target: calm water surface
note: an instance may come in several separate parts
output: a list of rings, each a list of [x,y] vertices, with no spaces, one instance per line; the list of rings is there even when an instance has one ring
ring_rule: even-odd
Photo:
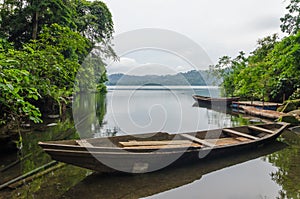
[[[152,173],[140,175],[113,175],[92,173],[91,171],[68,165],[60,168],[34,181],[14,190],[7,189],[0,191],[0,198],[148,198],[226,198],[230,199],[249,198],[300,198],[300,135],[286,131],[279,141],[269,146],[245,153],[235,154],[231,156],[208,161],[183,167],[168,169]],[[165,131],[174,133],[241,125],[246,124],[246,120],[239,116],[228,114],[225,109],[221,112],[195,106],[191,94],[197,94],[218,96],[219,92],[217,88],[211,88],[197,87],[192,90],[181,87],[168,89],[164,88],[147,87],[137,88],[122,87],[122,89],[111,88],[105,98],[93,95],[89,96],[81,96],[75,99],[73,108],[75,114],[74,118],[79,136],[76,131],[72,120],[66,119],[57,126],[43,129],[37,129],[23,136],[24,144],[21,152],[9,156],[1,155],[0,164],[1,168],[10,163],[12,156],[25,159],[8,171],[1,171],[0,179],[2,183],[19,174],[25,173],[50,161],[49,156],[45,155],[36,144],[38,140],[50,140],[69,139],[83,137],[100,137],[110,135],[118,135]]]

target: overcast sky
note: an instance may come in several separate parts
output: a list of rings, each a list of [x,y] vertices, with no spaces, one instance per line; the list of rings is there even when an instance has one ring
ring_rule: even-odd
[[[237,56],[239,51],[243,51],[248,53],[254,50],[258,39],[276,33],[280,33],[280,17],[284,16],[286,4],[283,0],[185,0],[103,0],[107,5],[113,16],[115,32],[115,36],[130,31],[145,28],[155,28],[171,30],[183,35],[189,38],[198,44],[207,54],[213,65],[217,62],[219,57],[226,55],[233,57]],[[135,51],[121,56],[120,62],[111,65],[107,68],[109,74],[121,72],[138,75],[147,74],[166,74],[187,71],[194,68],[185,61],[165,52],[152,50],[148,50]]]

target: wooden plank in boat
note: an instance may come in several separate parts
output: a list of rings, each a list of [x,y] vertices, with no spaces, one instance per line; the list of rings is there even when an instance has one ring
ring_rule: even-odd
[[[178,134],[181,136],[197,143],[201,144],[205,146],[212,147],[214,147],[214,144],[212,144],[206,141],[192,136],[187,134]]]
[[[224,132],[240,136],[254,140],[260,139],[257,137],[253,136],[240,132],[230,129],[223,129]]]
[[[119,142],[122,146],[126,147],[135,146],[151,146],[168,145],[178,145],[187,144],[187,145],[191,144],[191,141],[185,140],[172,140],[156,141],[143,141],[129,140],[131,141],[123,142]]]
[[[185,144],[169,145],[160,145],[144,146],[128,146],[121,148],[124,149],[135,149],[142,150],[153,149],[153,150],[172,148],[180,148],[197,147],[201,147],[203,146],[197,143],[190,142],[190,144]]]
[[[243,137],[236,137],[234,138],[227,138],[213,139],[209,139],[205,140],[207,141],[218,146],[221,146],[235,144],[237,143],[249,141],[250,139]]]
[[[250,129],[255,130],[260,132],[269,133],[267,134],[272,134],[275,132],[273,131],[268,129],[262,128],[258,126],[249,126]]]
[[[77,144],[78,144],[83,147],[95,147],[91,144],[86,140],[76,140]]]

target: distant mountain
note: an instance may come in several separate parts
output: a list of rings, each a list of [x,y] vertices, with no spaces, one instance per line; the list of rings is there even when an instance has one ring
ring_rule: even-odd
[[[161,75],[163,76],[155,75],[150,75],[140,76],[121,74],[122,73],[117,74],[113,74],[108,76],[108,81],[105,85],[170,85],[190,85],[199,86],[214,85],[214,82],[216,82],[216,79],[211,77],[211,76],[208,71],[199,71],[194,70],[183,73],[179,73],[175,75]]]

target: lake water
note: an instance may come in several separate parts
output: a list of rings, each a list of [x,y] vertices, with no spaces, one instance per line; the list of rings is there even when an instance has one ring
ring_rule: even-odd
[[[0,198],[149,198],[167,199],[172,198],[226,198],[230,199],[249,198],[300,198],[300,136],[287,130],[278,141],[266,147],[225,157],[177,168],[167,169],[151,173],[139,175],[130,175],[126,174],[118,175],[92,173],[88,170],[68,165],[63,166],[33,181],[13,190],[7,189],[0,191]],[[191,95],[196,94],[218,96],[219,92],[218,88],[195,87],[191,89],[186,87],[159,88],[155,87],[110,87],[105,98],[94,95],[80,96],[74,102],[75,123],[79,136],[76,132],[73,121],[67,118],[56,126],[43,129],[35,129],[23,135],[23,147],[19,153],[8,156],[1,156],[0,166],[7,165],[12,161],[11,157],[24,159],[12,169],[1,172],[0,184],[15,176],[25,173],[50,161],[50,157],[43,153],[36,143],[41,140],[50,140],[69,139],[81,137],[100,137],[110,135],[136,134],[146,132],[166,132],[175,133],[242,125],[249,122],[238,115],[231,115],[229,110],[218,111],[196,106]]]
[[[104,121],[105,124],[104,129],[112,129],[116,128],[119,130],[118,134],[129,134],[153,132],[167,132],[172,133],[185,132],[229,126],[232,125],[231,116],[224,113],[217,112],[203,108],[196,107],[195,102],[192,97],[193,94],[199,94],[217,97],[219,94],[219,89],[215,87],[156,87],[152,86],[140,87],[133,87],[119,86],[117,87],[109,87],[109,91],[106,98],[107,104],[107,112]]]

